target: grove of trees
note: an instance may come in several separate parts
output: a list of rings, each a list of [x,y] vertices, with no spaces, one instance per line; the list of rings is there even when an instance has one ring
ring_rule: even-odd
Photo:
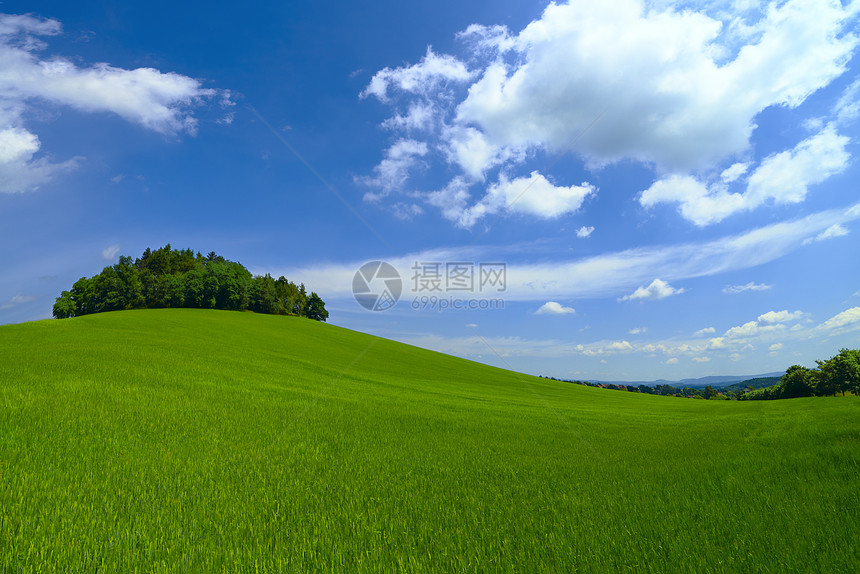
[[[81,278],[67,291],[63,291],[53,306],[53,316],[60,319],[95,313],[128,309],[177,307],[230,310],[248,310],[261,313],[302,316],[325,322],[329,315],[324,302],[315,292],[307,293],[304,285],[297,285],[283,277],[274,280],[270,275],[254,276],[244,267],[212,252],[205,256],[190,250],[173,250],[169,244],[152,252],[148,247],[139,259],[133,260],[127,256],[121,256],[118,263],[104,268],[102,272],[90,278]]]
[[[849,392],[860,396],[860,350],[842,348],[838,354],[826,360],[816,360],[817,369],[811,369],[798,365],[790,366],[782,377],[779,384],[738,394],[738,400],[766,400],[814,396],[829,396]]]

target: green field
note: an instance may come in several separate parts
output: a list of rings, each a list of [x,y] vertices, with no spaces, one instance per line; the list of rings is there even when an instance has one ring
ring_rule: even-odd
[[[817,398],[753,402],[693,400],[607,391],[520,375],[305,319],[235,312],[180,309],[118,312],[0,327],[0,572],[288,572],[292,571],[635,572],[854,572],[860,566],[860,398]]]

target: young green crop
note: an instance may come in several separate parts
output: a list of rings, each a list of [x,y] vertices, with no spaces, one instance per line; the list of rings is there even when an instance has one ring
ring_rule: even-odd
[[[458,571],[848,572],[860,565],[860,489],[860,400],[816,398],[765,402],[696,401],[600,390],[521,375],[300,318],[232,312],[177,309],[110,313],[0,327],[0,572],[57,571],[151,572]]]

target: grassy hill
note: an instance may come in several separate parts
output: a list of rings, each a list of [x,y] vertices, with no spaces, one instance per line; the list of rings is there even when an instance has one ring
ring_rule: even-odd
[[[860,561],[856,524],[860,524],[860,400],[816,398],[761,402],[697,401],[600,390],[521,375],[300,318],[182,309],[120,312],[0,327],[0,571],[226,571],[618,571],[695,572],[853,571]]]

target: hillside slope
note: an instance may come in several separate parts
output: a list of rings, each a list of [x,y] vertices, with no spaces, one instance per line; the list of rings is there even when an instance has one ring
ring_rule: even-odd
[[[300,318],[232,312],[177,309],[121,312],[0,327],[0,567],[116,571],[409,571],[430,569],[445,571],[851,571],[860,561],[856,524],[860,523],[860,400],[820,398],[748,403],[685,400],[600,390],[525,376]]]

